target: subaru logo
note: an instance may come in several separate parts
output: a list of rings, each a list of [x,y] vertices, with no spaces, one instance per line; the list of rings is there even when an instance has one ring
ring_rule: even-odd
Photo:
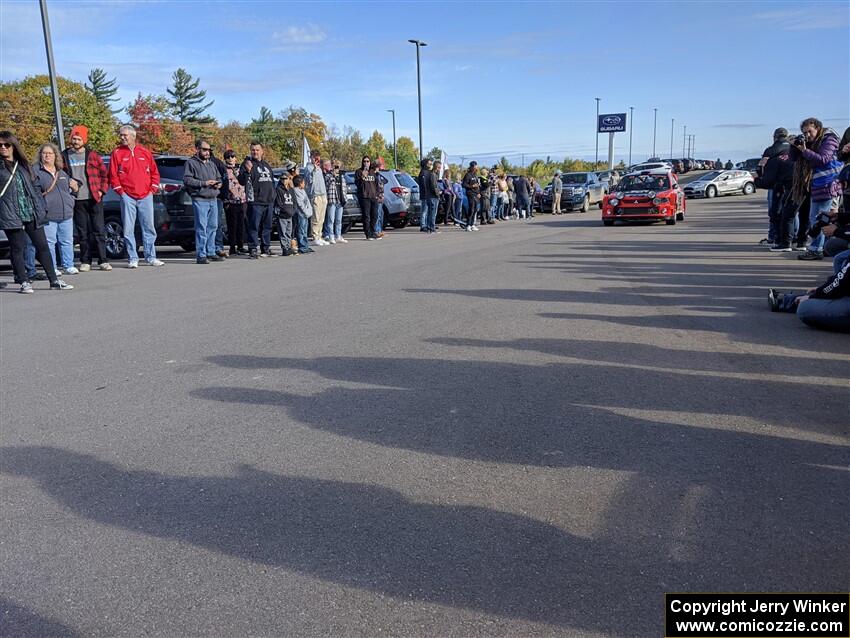
[[[603,124],[607,126],[612,126],[619,125],[622,121],[620,117],[611,115],[613,116],[607,116],[602,119]]]

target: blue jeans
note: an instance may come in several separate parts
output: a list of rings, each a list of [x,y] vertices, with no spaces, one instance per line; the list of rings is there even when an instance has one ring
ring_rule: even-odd
[[[211,199],[193,198],[192,203],[194,214],[196,254],[198,258],[213,256],[216,254],[216,234],[218,227],[218,213],[217,200]]]
[[[832,206],[832,199],[828,199],[821,201],[811,201],[809,217],[809,224],[810,228],[814,224],[816,217],[820,214],[829,212]],[[808,248],[812,251],[822,253],[826,238],[823,233],[819,233],[816,237],[812,238],[811,242]]]
[[[809,299],[799,304],[797,308],[797,316],[807,325],[814,328],[846,332],[850,332],[850,296],[836,299]]]
[[[463,213],[463,200],[462,196],[456,196],[454,202],[454,207],[452,216],[455,222],[458,223],[462,221]]]
[[[141,227],[145,259],[150,262],[156,259],[155,243],[157,236],[154,224],[154,218],[153,195],[149,194],[144,198],[137,200],[126,194],[121,194],[121,209],[124,238],[127,250],[129,263],[138,263],[138,254],[135,236],[135,227],[137,219]]]
[[[309,219],[297,212],[293,218],[293,222],[295,225],[295,234],[299,251],[307,250],[309,247],[308,239],[307,239]]]
[[[340,203],[327,203],[326,214],[323,229],[323,237],[329,239],[340,239],[342,236],[341,226],[342,228],[342,219],[344,204]]]
[[[439,201],[438,198],[427,198],[422,200],[421,201],[422,207],[420,221],[420,230],[427,231],[436,231],[436,222],[437,210]]]
[[[495,219],[497,215],[499,200],[498,194],[492,193],[490,196],[490,202],[489,219]]]
[[[383,205],[379,202],[376,208],[377,208],[375,226],[375,230],[376,234],[382,232],[384,219]]]
[[[833,265],[834,273],[836,274],[842,269],[844,265],[850,258],[850,249],[838,253],[834,256],[833,261]]]
[[[74,265],[73,236],[73,218],[59,222],[47,222],[43,228],[54,267],[66,270]],[[25,254],[25,263],[28,276],[34,276],[36,272],[35,261],[36,252],[35,247],[27,237],[27,248]],[[55,247],[58,242],[60,249],[61,264],[56,264],[56,252]]]

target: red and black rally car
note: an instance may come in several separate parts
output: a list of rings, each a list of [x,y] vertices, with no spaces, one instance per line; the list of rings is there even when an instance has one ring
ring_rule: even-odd
[[[642,221],[663,220],[670,225],[683,220],[686,210],[686,203],[684,194],[679,187],[677,178],[671,170],[664,167],[632,173],[624,176],[609,194],[604,197],[602,209],[602,221],[605,226],[611,226],[617,221]]]

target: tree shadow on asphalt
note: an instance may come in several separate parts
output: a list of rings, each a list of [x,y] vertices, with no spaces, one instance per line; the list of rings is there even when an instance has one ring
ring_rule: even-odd
[[[79,634],[67,626],[43,616],[5,597],[0,597],[0,636],[12,638],[76,638]]]

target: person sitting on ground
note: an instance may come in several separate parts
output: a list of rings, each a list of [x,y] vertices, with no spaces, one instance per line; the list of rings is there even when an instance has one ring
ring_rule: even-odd
[[[769,308],[774,312],[796,313],[801,320],[810,327],[843,332],[850,332],[850,260],[844,262],[842,268],[826,280],[822,285],[803,294],[791,291],[783,292],[771,288],[768,293]]]

